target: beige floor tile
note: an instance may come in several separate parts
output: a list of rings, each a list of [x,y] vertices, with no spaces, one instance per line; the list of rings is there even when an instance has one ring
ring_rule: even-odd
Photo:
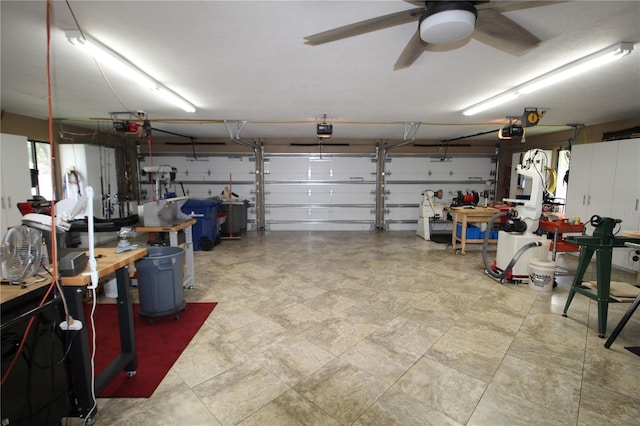
[[[338,426],[341,424],[303,397],[294,390],[289,390],[238,424],[240,426],[249,426],[253,425],[257,426],[276,425],[299,426],[313,425],[324,426]]]
[[[394,387],[398,387],[399,391],[409,395],[460,423],[466,423],[480,399],[487,385],[485,382],[474,378],[457,370],[422,356],[417,363],[413,365]]]
[[[375,402],[354,424],[358,426],[376,426],[380,425],[399,426],[458,426],[462,424],[421,402],[411,396],[399,391],[397,387],[390,389]]]
[[[214,335],[211,339],[207,340],[201,338],[196,342],[188,346],[183,352],[174,365],[173,370],[181,376],[187,385],[192,388],[229,369],[250,359],[241,351],[231,343],[227,342],[225,338],[220,336]]]
[[[469,426],[529,426],[533,425],[556,426],[564,426],[576,423],[576,418],[562,413],[551,411],[547,408],[541,405],[516,396],[494,386],[489,386],[467,424]]]
[[[550,368],[540,367],[528,362],[507,355],[504,360],[491,383],[499,390],[519,398],[525,399],[567,417],[575,418],[578,412],[580,400],[581,376],[577,374],[572,374],[561,368]]]
[[[395,383],[417,360],[421,354],[410,351],[401,346],[395,345],[390,341],[378,336],[369,336],[345,352],[340,355],[341,359],[372,374],[389,385]]]
[[[300,333],[311,327],[320,323],[328,318],[328,314],[312,309],[305,305],[301,304],[296,304],[284,310],[268,315],[268,318],[295,333]]]
[[[333,318],[326,319],[318,324],[313,326],[304,332],[302,336],[311,342],[337,356],[352,347],[376,330],[376,326],[345,315],[341,313]]]
[[[253,362],[248,362],[236,366],[213,378],[193,388],[194,393],[222,424],[227,425],[235,424],[257,411],[263,406],[287,391],[289,387],[279,378],[264,368]]]
[[[310,308],[316,310],[330,314],[334,314],[343,311],[357,303],[351,299],[339,295],[332,291],[327,291],[323,293],[305,301],[304,304]]]
[[[293,386],[323,366],[335,359],[334,355],[299,336],[285,335],[281,335],[274,339],[268,344],[262,347],[253,357],[254,361],[260,364],[278,377],[290,386]]]
[[[385,325],[377,330],[371,335],[382,338],[417,354],[422,355],[445,333],[423,322],[410,319],[402,315],[397,317]]]
[[[242,351],[250,355],[269,343],[274,339],[281,335],[286,333],[287,329],[283,327],[279,324],[266,318],[260,320],[255,322],[234,330],[224,335],[225,340],[233,344]]]
[[[457,333],[446,333],[426,352],[425,357],[458,370],[484,382],[489,383],[499,366],[504,357],[505,353],[465,339]]]
[[[600,345],[589,345],[585,358],[583,380],[586,383],[603,388],[622,393],[634,399],[640,399],[640,357],[618,346],[607,349]],[[600,344],[604,339],[600,339]]]
[[[608,424],[615,425],[627,425],[638,424],[638,419],[640,419],[640,399],[636,398],[632,398],[627,395],[609,390],[604,388],[587,383],[584,383],[582,391],[582,401],[579,414],[578,425],[584,425],[595,426]]]
[[[336,359],[294,387],[297,392],[305,398],[310,401],[332,417],[344,424],[350,424],[369,408],[388,387],[387,385],[372,375],[340,359]]]

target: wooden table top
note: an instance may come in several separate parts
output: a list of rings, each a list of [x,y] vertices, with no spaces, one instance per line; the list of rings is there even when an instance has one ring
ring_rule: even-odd
[[[52,280],[51,276],[34,276],[24,280],[27,284],[27,288],[23,288],[19,285],[3,284],[0,288],[0,303],[4,303],[40,288],[51,284]]]
[[[179,224],[167,226],[136,226],[135,230],[141,232],[176,232],[190,226],[194,225],[198,221],[195,219],[189,219]]]
[[[500,212],[500,210],[490,207],[467,207],[462,206],[458,207],[452,207],[451,209],[454,213],[458,214],[473,215],[491,215],[496,214]]]
[[[99,276],[102,277],[116,271],[126,265],[147,255],[147,248],[140,248],[119,253],[115,253],[115,248],[95,248],[95,254],[97,262],[97,268]],[[74,276],[60,277],[60,281],[63,286],[83,286],[87,285],[91,282],[90,269],[88,264],[83,273]]]

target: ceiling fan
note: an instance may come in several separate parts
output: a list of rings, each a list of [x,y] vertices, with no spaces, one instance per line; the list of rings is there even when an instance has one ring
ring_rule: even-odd
[[[449,50],[463,46],[470,37],[498,49],[520,57],[539,44],[541,40],[520,25],[503,15],[502,12],[531,8],[557,3],[553,1],[425,1],[421,2],[405,0],[420,7],[373,18],[305,37],[305,44],[317,45],[403,24],[418,20],[418,27],[395,63],[394,70],[405,68],[413,64],[424,51],[436,51]]]

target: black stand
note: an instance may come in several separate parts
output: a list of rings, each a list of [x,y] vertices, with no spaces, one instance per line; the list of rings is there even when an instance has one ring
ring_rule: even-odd
[[[613,343],[629,320],[636,310],[640,304],[640,295],[638,295],[634,301],[628,309],[608,339],[604,344],[605,348],[609,348]],[[636,355],[640,356],[640,347],[624,347],[628,350]]]

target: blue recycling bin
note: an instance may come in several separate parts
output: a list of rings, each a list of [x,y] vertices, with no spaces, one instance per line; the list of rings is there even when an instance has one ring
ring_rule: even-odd
[[[202,250],[207,251],[213,249],[218,237],[217,224],[217,220],[218,212],[221,200],[213,200],[190,198],[182,205],[181,210],[184,214],[188,215],[196,220],[196,224],[192,225],[192,232],[194,251]]]

